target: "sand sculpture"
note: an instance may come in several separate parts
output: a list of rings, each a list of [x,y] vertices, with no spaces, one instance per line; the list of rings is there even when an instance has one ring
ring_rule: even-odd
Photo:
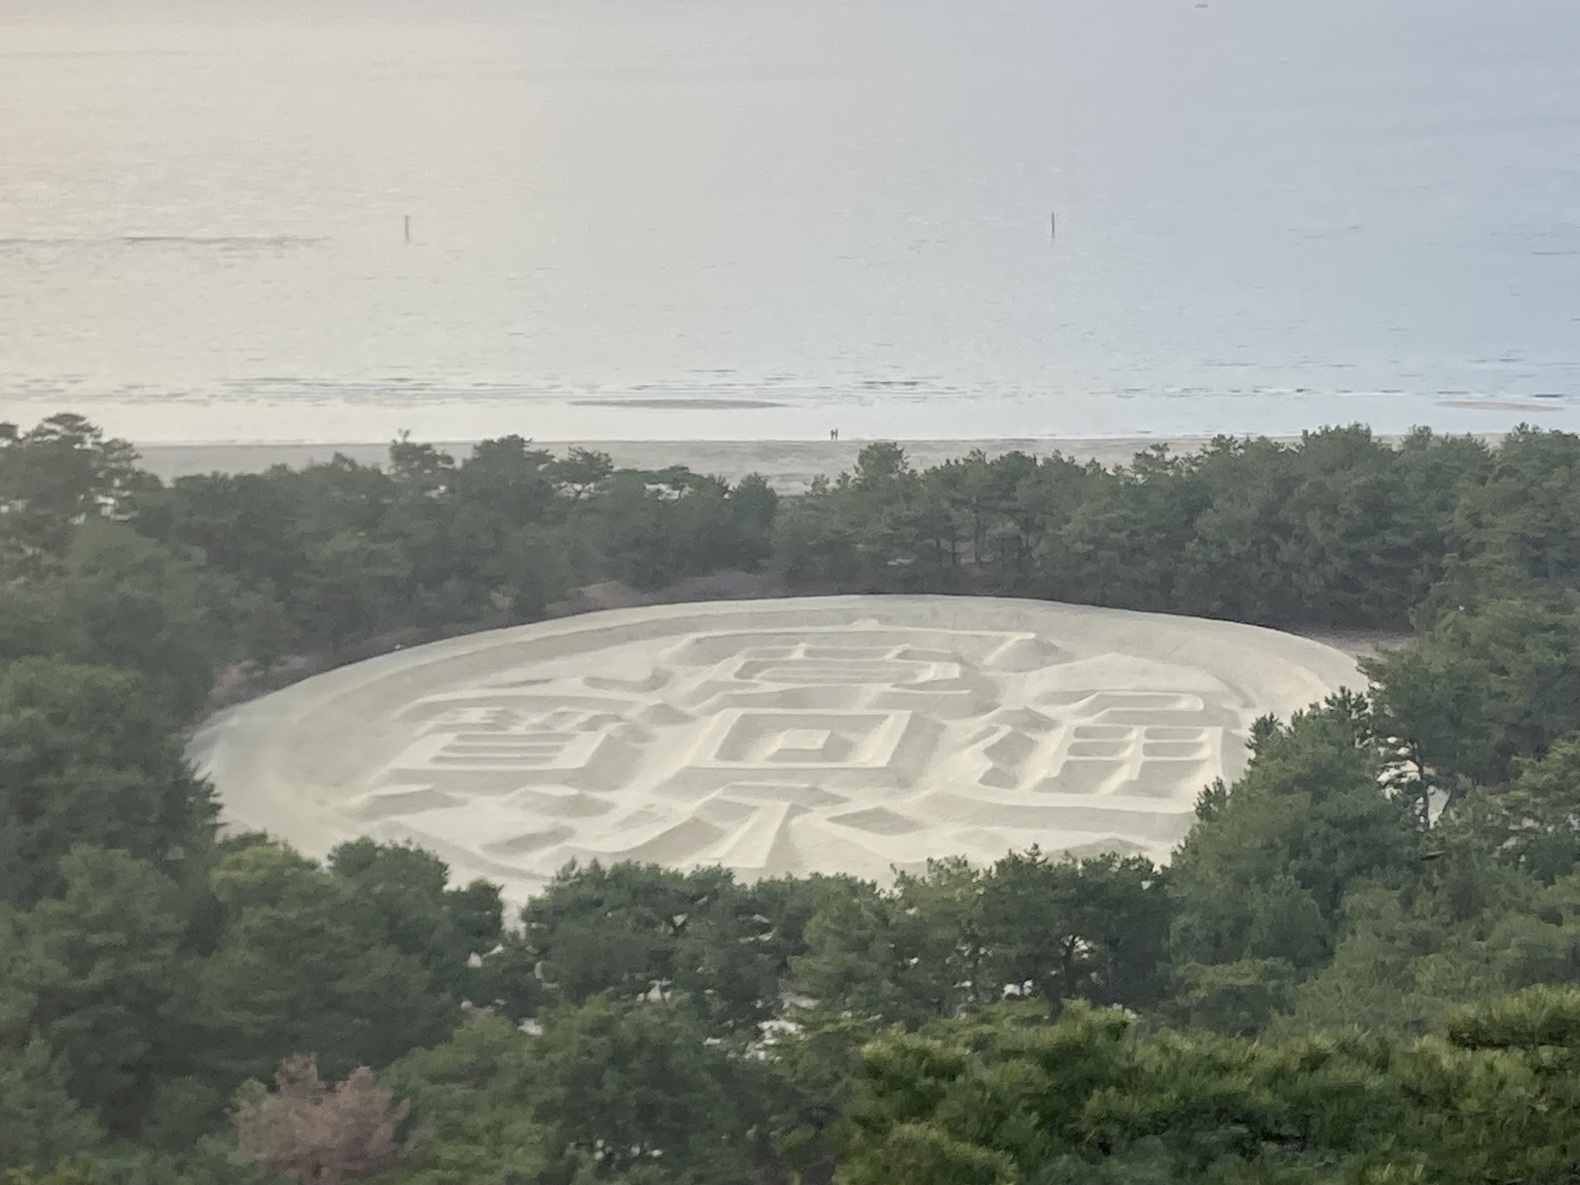
[[[215,781],[231,825],[269,830],[315,855],[354,835],[414,841],[447,858],[458,877],[489,876],[519,900],[570,861],[637,859],[684,867],[723,863],[744,877],[843,871],[881,880],[950,853],[989,862],[1011,849],[1138,852],[1163,860],[1188,828],[1199,789],[1244,767],[1247,728],[1262,713],[1288,714],[1357,679],[1351,658],[1300,637],[1229,623],[1045,603],[981,598],[838,597],[683,605],[614,611],[459,638],[380,657],[314,678],[216,717],[194,742],[194,757]]]

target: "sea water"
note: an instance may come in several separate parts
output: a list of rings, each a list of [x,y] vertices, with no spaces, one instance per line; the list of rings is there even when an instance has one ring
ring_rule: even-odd
[[[1287,432],[1334,421],[1495,431],[1521,421],[1580,428],[1580,6],[1571,0],[563,0],[5,0],[0,5],[0,418],[24,422],[70,407],[138,440],[381,440],[403,427],[443,440],[515,431],[543,439],[911,437]]]

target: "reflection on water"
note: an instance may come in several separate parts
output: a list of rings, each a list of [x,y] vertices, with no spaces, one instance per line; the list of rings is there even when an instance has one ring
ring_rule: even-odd
[[[451,0],[126,4],[9,0],[0,24],[0,418],[28,419],[69,404],[139,438],[379,439],[403,425],[442,438],[515,430],[547,438],[848,435],[945,436],[1280,431],[1341,419],[1493,430],[1521,420],[1580,426],[1580,10],[1569,0],[1335,0],[1322,6],[1156,0],[856,0]]]

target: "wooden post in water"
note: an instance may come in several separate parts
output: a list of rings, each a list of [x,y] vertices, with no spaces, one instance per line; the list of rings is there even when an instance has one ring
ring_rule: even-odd
[[[1050,241],[1056,241],[1056,212],[1050,212]]]
[[[411,244],[411,216],[408,214],[404,216],[404,238],[407,245]]]

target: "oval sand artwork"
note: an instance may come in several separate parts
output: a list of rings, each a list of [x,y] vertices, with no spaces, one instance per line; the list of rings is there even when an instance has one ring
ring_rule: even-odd
[[[745,878],[840,871],[883,881],[949,854],[985,862],[1029,846],[1081,855],[1113,850],[1165,860],[1189,827],[1200,788],[1241,771],[1250,724],[1268,711],[1286,716],[1357,678],[1353,660],[1337,650],[1293,636],[1239,624],[1028,601],[937,597],[836,597],[678,605],[618,610],[458,638],[384,656],[318,676],[215,717],[194,742],[193,757],[216,783],[229,825],[267,830],[316,855],[355,835],[416,842],[448,859],[456,877],[488,876],[515,898],[528,897],[568,862],[643,860],[681,868],[721,864]]]

